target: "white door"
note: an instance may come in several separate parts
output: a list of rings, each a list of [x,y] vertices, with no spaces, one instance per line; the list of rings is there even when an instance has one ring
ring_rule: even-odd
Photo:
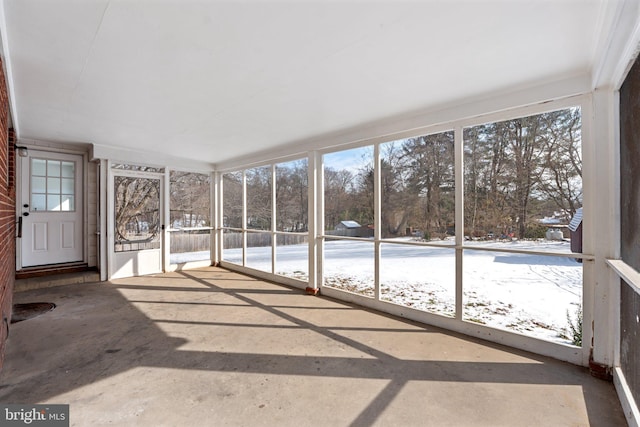
[[[21,245],[21,267],[27,267],[83,261],[83,197],[82,178],[83,156],[46,152],[29,149],[27,157],[21,157],[21,201],[20,210],[22,224]]]
[[[113,211],[113,247],[112,258],[113,262],[109,278],[118,278],[136,276],[162,272],[163,268],[162,258],[163,254],[162,245],[163,240],[162,211],[162,201],[163,178],[157,174],[146,174],[141,172],[125,171],[114,171],[112,183]]]

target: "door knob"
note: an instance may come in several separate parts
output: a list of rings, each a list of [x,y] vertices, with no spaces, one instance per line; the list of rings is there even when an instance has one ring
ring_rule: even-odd
[[[24,211],[23,216],[27,217],[25,216],[29,216],[29,212],[25,212]]]

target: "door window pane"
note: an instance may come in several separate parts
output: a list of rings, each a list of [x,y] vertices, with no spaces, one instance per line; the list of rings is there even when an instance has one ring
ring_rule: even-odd
[[[38,159],[32,159],[31,163],[32,165],[32,175],[36,176],[46,176],[46,160]]]
[[[47,175],[50,176],[55,176],[59,177],[60,175],[60,161],[52,160],[48,160],[47,163]]]
[[[61,209],[63,211],[71,211],[75,210],[74,200],[74,196],[64,195],[60,197],[62,198]]]
[[[32,192],[35,193],[46,193],[46,178],[42,177],[32,177]]]
[[[31,211],[75,211],[75,162],[64,162],[57,160],[51,160],[31,158]]]
[[[47,178],[47,193],[50,194],[58,194],[58,196],[61,192],[59,191],[61,190],[60,185],[60,178]]]
[[[72,179],[64,179],[64,177],[61,181],[62,186],[62,190],[61,192],[62,194],[73,195],[74,193],[74,180]]]
[[[67,178],[72,178],[74,177],[75,167],[75,163],[73,162],[62,162],[61,165],[61,176]]]
[[[46,195],[42,194],[33,194],[31,200],[31,210],[34,211],[46,211]]]
[[[61,210],[60,205],[60,195],[47,195],[47,210],[50,211],[59,211]]]

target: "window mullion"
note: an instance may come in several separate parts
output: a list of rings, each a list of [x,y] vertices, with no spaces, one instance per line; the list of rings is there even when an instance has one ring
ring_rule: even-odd
[[[455,252],[456,266],[455,311],[455,318],[462,321],[463,301],[463,251],[462,247],[464,239],[464,181],[463,158],[464,154],[463,143],[463,128],[459,126],[455,128],[454,139],[454,165],[455,181],[454,185],[455,191],[455,242],[456,248]]]

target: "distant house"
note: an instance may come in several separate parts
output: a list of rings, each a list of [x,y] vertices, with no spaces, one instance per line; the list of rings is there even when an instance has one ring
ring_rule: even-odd
[[[328,231],[324,232],[328,235],[352,237],[373,237],[373,228],[366,226],[361,226],[358,222],[350,220],[342,221],[335,226],[335,230]]]
[[[342,221],[336,225],[335,229],[338,231],[344,231],[349,230],[358,229],[362,226],[361,225],[355,221],[349,220],[344,220],[346,221]]]

